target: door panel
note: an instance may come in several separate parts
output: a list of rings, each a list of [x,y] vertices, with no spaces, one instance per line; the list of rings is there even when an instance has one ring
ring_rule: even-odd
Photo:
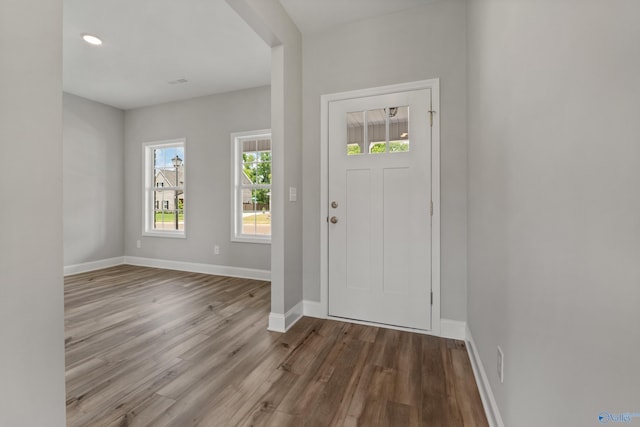
[[[432,94],[429,89],[329,102],[329,108],[329,255],[329,315],[420,329],[431,329],[430,283],[431,271],[431,219],[430,212],[431,190],[431,133],[428,117]]]
[[[346,202],[346,237],[345,241],[347,271],[346,286],[354,289],[369,290],[371,283],[370,268],[371,220],[368,214],[371,209],[369,196],[371,189],[370,180],[371,182],[370,171],[366,170],[353,170],[347,171]],[[346,242],[357,241],[359,245],[350,245]]]
[[[409,199],[405,193],[410,184],[409,177],[409,168],[393,168],[383,170],[383,293],[399,293],[409,295],[410,247],[407,243],[411,241],[410,220],[410,206]]]

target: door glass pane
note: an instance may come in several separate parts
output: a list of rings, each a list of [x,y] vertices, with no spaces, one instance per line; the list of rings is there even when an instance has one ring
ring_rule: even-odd
[[[367,130],[367,151],[372,154],[379,154],[387,152],[386,116],[387,113],[385,108],[379,108],[381,109],[367,110],[367,121],[368,125]]]
[[[363,110],[358,112],[351,112],[347,113],[347,155],[356,155],[365,153],[364,146],[364,114]]]
[[[409,106],[402,106],[400,107],[395,107],[395,114],[389,117],[389,152],[405,152],[409,151]],[[393,108],[389,110],[393,113],[394,109]]]

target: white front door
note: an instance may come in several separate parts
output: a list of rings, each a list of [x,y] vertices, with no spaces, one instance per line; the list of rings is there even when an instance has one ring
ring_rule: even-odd
[[[431,329],[431,132],[429,115],[431,107],[431,89],[423,89],[396,93],[329,102],[329,256],[329,315],[352,319],[426,330]]]

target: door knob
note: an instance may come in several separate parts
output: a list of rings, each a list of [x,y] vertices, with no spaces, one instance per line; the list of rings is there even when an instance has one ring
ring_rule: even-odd
[[[336,201],[332,201],[331,206],[332,208],[336,208],[338,207],[338,203]]]
[[[330,222],[334,224],[336,224],[338,222],[338,218],[335,216],[334,216],[330,218]]]

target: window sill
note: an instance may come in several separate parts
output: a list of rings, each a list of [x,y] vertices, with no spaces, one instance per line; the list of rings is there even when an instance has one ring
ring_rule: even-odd
[[[250,237],[242,236],[236,236],[231,238],[231,242],[240,243],[245,243],[266,244],[271,244],[271,237],[265,238]]]
[[[167,232],[157,231],[159,232],[151,231],[146,231],[142,233],[142,236],[149,237],[173,238],[177,238],[186,239],[186,233],[184,232]]]

